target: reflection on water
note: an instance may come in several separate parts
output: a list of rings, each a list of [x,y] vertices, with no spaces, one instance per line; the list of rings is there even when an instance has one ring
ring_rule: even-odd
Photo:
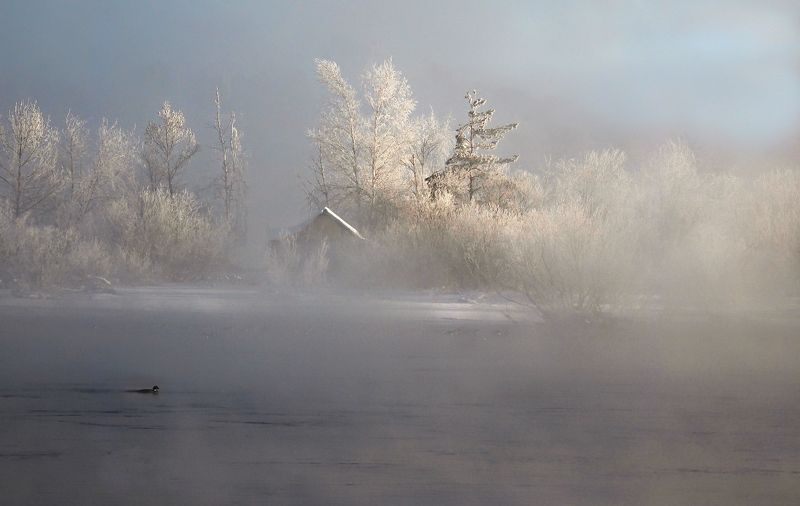
[[[1,304],[3,353],[0,359],[0,483],[4,504],[356,504],[791,504],[800,501],[800,388],[797,327],[788,322],[622,322],[618,324],[555,326],[520,321],[524,317],[496,304],[417,301],[295,300],[271,305],[254,294],[237,294],[231,310],[216,300],[216,311],[200,311],[173,293],[159,296],[176,301],[163,311],[125,295],[108,303],[70,305],[62,301],[36,307]],[[156,382],[162,387],[159,395],[128,393],[129,388],[146,388]]]

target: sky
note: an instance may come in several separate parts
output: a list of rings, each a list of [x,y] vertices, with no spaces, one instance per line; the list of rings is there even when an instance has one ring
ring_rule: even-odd
[[[69,109],[97,125],[104,116],[140,132],[166,99],[183,111],[201,143],[211,143],[214,87],[219,86],[226,107],[237,112],[250,167],[251,223],[262,229],[290,226],[309,215],[301,187],[312,155],[305,133],[315,122],[325,95],[314,74],[314,57],[336,60],[354,85],[366,67],[390,57],[408,79],[422,114],[431,109],[457,123],[465,116],[464,92],[477,88],[495,109],[497,121],[521,123],[501,145],[501,151],[520,154],[519,168],[535,171],[547,157],[574,156],[592,148],[619,147],[634,151],[650,149],[669,138],[681,137],[702,153],[713,153],[728,160],[800,154],[800,2],[760,0],[542,1],[404,0],[399,2],[337,1],[83,0],[1,0],[0,5],[0,110],[6,111],[17,101],[32,97],[57,124]],[[197,186],[213,166],[212,150],[205,148],[191,166]]]

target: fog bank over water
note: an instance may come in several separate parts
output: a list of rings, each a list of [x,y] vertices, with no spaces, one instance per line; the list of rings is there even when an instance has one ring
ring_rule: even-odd
[[[268,297],[251,291],[158,288],[124,291],[116,296],[73,296],[53,302],[0,298],[1,338],[5,352],[0,355],[0,481],[5,505],[110,502],[117,504],[313,503],[318,504],[530,504],[532,498],[555,504],[649,503],[790,504],[800,500],[798,433],[798,319],[764,312],[704,318],[685,316],[587,323],[581,320],[553,325],[526,320],[519,307],[443,296],[400,294],[368,299],[332,293],[325,296]],[[160,385],[159,395],[128,393],[126,389]]]
[[[0,0],[0,505],[57,504],[477,504],[800,504],[800,3],[786,0],[429,1]]]

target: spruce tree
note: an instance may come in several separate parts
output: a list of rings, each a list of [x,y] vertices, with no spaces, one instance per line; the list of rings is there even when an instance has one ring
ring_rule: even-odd
[[[496,171],[518,159],[518,155],[502,157],[490,153],[507,133],[517,127],[519,123],[512,123],[496,127],[488,127],[495,110],[491,109],[481,110],[486,103],[485,99],[478,97],[477,91],[467,92],[465,97],[469,104],[468,121],[456,129],[456,143],[453,155],[446,161],[444,173],[430,178],[429,181],[435,193],[437,181],[450,180],[455,179],[463,184],[461,190],[465,185],[469,203],[474,200],[481,188],[482,183]]]

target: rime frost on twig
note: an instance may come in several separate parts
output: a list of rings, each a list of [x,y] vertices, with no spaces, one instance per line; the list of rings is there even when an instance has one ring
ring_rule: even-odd
[[[477,92],[471,91],[465,97],[469,104],[468,121],[457,128],[454,154],[445,162],[445,169],[430,179],[433,193],[443,188],[458,195],[465,195],[468,202],[475,201],[485,186],[489,186],[491,179],[502,178],[505,167],[518,160],[518,155],[503,157],[488,153],[496,148],[500,140],[509,132],[517,127],[518,123],[512,123],[493,128],[487,127],[496,110],[492,109],[481,110],[487,100],[477,97]]]
[[[165,101],[158,113],[159,120],[148,123],[144,133],[144,149],[143,156],[151,188],[165,187],[170,195],[174,195],[178,190],[178,177],[189,162],[199,149],[194,133],[186,124],[185,117],[181,111],[173,109],[169,102]]]
[[[223,201],[223,217],[237,240],[243,241],[246,233],[246,196],[245,159],[235,113],[231,112],[227,120],[223,123],[222,114],[222,98],[217,87],[214,103],[216,112],[213,127],[217,137],[216,149],[220,163],[220,174],[215,180],[214,184]]]
[[[30,211],[38,211],[51,204],[54,198],[64,185],[65,179],[63,172],[58,164],[58,131],[42,113],[34,101],[24,101],[15,105],[7,117],[8,129],[0,125],[0,182],[11,204],[13,215],[18,218]]]

